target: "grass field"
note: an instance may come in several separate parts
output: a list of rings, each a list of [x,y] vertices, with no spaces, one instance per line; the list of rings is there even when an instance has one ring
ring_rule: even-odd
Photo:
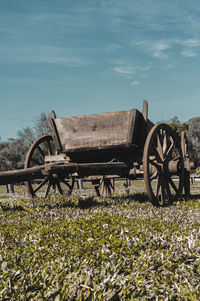
[[[100,199],[94,196],[89,188],[82,192],[76,191],[71,198],[52,195],[45,199],[31,199],[26,197],[24,187],[16,187],[16,196],[6,195],[2,189],[0,199],[0,300],[144,300],[200,300],[200,182],[192,184],[192,195],[189,200],[179,199],[170,206],[162,208],[156,208],[151,205],[145,193],[143,181],[135,181],[128,195],[120,182],[116,193],[113,197]]]

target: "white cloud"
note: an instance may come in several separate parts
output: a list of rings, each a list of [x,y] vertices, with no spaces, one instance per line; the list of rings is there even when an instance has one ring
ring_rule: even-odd
[[[135,46],[139,47],[140,49],[156,59],[165,60],[171,57],[173,58],[173,55],[176,54],[180,55],[180,54],[185,57],[194,57],[199,55],[200,49],[200,39],[197,39],[192,38],[188,39],[177,39],[155,40],[148,40],[136,41],[132,42],[132,45]]]
[[[115,64],[117,66],[113,67],[113,69],[115,72],[124,78],[130,81],[130,83],[132,86],[136,86],[140,84],[140,82],[141,81],[133,79],[137,76],[139,78],[143,78],[146,76],[146,72],[150,69],[150,66],[141,66],[137,64],[130,63],[121,61],[116,61]]]
[[[171,48],[171,46],[169,42],[167,41],[159,41],[155,43],[150,47],[152,52],[153,57],[160,59],[166,59],[168,58],[168,54],[165,51]]]
[[[135,73],[135,72],[132,67],[123,65],[118,66],[114,67],[114,71],[123,75],[129,76],[133,76]]]
[[[186,50],[185,50],[181,52],[182,56],[187,57],[194,57],[198,56],[198,53],[190,49]]]
[[[140,84],[140,82],[136,80],[132,81],[131,84],[132,86],[136,86]]]
[[[186,39],[188,40],[178,41],[181,43],[185,46],[188,47],[193,47],[191,48],[199,47],[200,45],[200,40],[198,39]]]
[[[168,57],[166,50],[169,50],[171,47],[171,42],[168,40],[160,40],[156,41],[148,40],[145,40],[141,41],[133,42],[133,46],[137,46],[142,48],[145,52],[147,51],[152,57],[160,59],[167,59]]]
[[[73,67],[77,67],[85,64],[87,60],[83,60],[78,54],[78,52],[76,56],[76,50],[74,50],[74,55],[72,50],[69,51],[67,48],[52,47],[50,46],[38,46],[36,47],[32,46],[28,46],[30,47],[16,48],[14,50],[11,48],[0,48],[1,57],[0,60],[4,60],[5,62],[5,58],[6,56],[6,60],[25,63],[36,63],[59,64],[65,64]]]

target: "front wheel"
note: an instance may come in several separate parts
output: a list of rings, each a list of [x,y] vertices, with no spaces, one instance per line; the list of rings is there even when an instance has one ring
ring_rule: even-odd
[[[70,195],[74,186],[74,177],[69,178],[71,179],[66,179],[64,175],[57,174],[44,176],[39,179],[29,180],[26,183],[27,189],[29,194],[33,197],[37,197],[41,196],[46,198],[50,192],[59,192],[61,195],[65,193]],[[24,168],[34,167],[45,164],[45,156],[48,155],[50,156],[56,154],[56,152],[52,137],[49,135],[44,135],[37,139],[33,143],[29,149],[26,156]]]

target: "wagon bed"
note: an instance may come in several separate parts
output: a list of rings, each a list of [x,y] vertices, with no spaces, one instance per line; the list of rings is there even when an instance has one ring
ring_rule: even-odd
[[[131,110],[99,114],[88,115],[62,118],[50,118],[49,123],[57,152],[67,154],[72,162],[105,162],[110,161],[113,159],[117,159],[120,161],[132,161],[135,159],[138,150],[143,148],[147,134],[146,123],[141,113],[135,109]]]

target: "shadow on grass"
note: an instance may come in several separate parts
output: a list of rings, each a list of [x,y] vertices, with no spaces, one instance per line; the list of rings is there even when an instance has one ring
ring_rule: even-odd
[[[3,211],[13,211],[13,212],[17,211],[21,212],[19,211],[23,211],[27,210],[22,206],[20,205],[12,206],[12,207],[9,205],[5,204],[1,204],[0,207]]]
[[[183,195],[182,198],[184,201],[195,200],[193,201],[197,200],[200,200],[200,194],[193,194],[195,195],[189,194],[191,195]]]
[[[149,201],[148,198],[147,194],[145,193],[133,193],[131,194],[127,194],[119,196],[115,196],[111,199],[114,199],[117,203],[117,201],[121,202],[126,201],[130,201],[142,203],[145,203]]]
[[[135,202],[144,203],[148,201],[148,198],[146,194],[142,193],[134,193],[136,194],[123,195],[108,197],[93,197],[93,196],[85,198],[70,199],[65,202],[57,202],[54,204],[44,204],[44,207],[48,207],[49,209],[62,208],[73,208],[88,209],[96,207],[103,207],[116,206],[121,204],[125,202]]]
[[[4,211],[19,212],[32,210],[33,213],[36,209],[38,210],[39,208],[52,210],[56,209],[73,208],[77,208],[85,210],[96,207],[106,207],[117,206],[121,205],[125,202],[132,203],[136,202],[142,204],[149,203],[148,197],[146,193],[132,193],[130,194],[115,195],[111,197],[104,197],[98,198],[100,197],[91,196],[84,198],[79,197],[75,198],[59,199],[60,197],[58,195],[58,200],[54,194],[53,199],[49,197],[45,199],[41,198],[42,199],[32,200],[31,206],[26,203],[20,203],[11,202],[5,202],[0,204],[0,208]],[[183,202],[191,200],[200,200],[200,193],[195,195],[191,195],[187,196],[185,195],[172,197],[174,199],[160,207],[169,207],[176,204],[178,202]]]
[[[102,197],[100,198],[91,196],[86,198],[69,198],[60,200],[56,200],[56,198],[54,195],[54,199],[49,198],[33,200],[30,207],[33,211],[37,208],[53,210],[54,209],[71,208],[88,209],[96,207],[104,207],[117,206],[126,202],[135,202],[144,203],[148,201],[147,195],[143,193],[134,193],[136,194],[123,195],[108,197]],[[6,202],[6,203],[0,205],[1,209],[4,211],[27,211],[29,206],[28,207],[26,203],[18,204]]]
[[[200,200],[200,194],[195,194],[197,195],[190,195],[189,198],[192,199],[196,200]]]

